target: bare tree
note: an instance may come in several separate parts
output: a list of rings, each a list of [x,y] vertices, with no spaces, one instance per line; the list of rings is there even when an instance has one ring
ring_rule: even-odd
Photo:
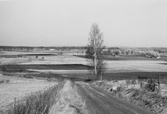
[[[97,76],[98,80],[100,76],[101,80],[102,79],[102,75],[105,69],[105,64],[103,60],[103,47],[104,49],[103,42],[103,35],[104,34],[100,33],[100,29],[99,29],[97,24],[92,24],[91,29],[89,33],[88,45],[86,53],[87,57],[88,59],[89,57],[88,64],[91,66],[93,66],[88,70],[93,71],[94,75]]]

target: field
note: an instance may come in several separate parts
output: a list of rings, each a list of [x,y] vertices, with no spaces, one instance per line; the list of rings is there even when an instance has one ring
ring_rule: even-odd
[[[49,87],[57,84],[56,80],[63,78],[86,81],[97,78],[87,69],[90,67],[87,62],[87,58],[70,55],[59,55],[55,53],[46,53],[39,52],[41,53],[37,53],[5,52],[1,52],[0,55],[1,56],[0,61],[0,89],[0,104],[0,109],[4,109],[12,103],[15,99],[19,100],[25,97],[25,96],[30,95],[35,92],[41,90],[45,90]],[[111,57],[105,59],[106,66],[106,70],[103,76],[103,80],[113,80],[138,79],[138,77],[147,77],[156,78],[156,79],[160,77],[162,85],[167,84],[167,73],[166,71],[167,67],[167,63],[166,58],[156,59],[141,58],[137,58],[133,57]],[[161,86],[163,91],[166,86]],[[17,56],[19,55],[25,55],[23,56]],[[164,93],[166,96],[166,90]]]
[[[108,70],[110,71],[108,72],[166,72],[167,66],[163,64],[167,62],[164,61],[159,61],[161,60],[157,61],[149,60],[150,61],[143,60],[145,61],[141,60],[131,60],[125,61],[122,60],[118,61],[106,61]]]
[[[109,55],[104,55],[104,59],[107,60],[112,60],[116,61],[125,60],[123,61],[132,60],[143,60],[150,61],[148,60],[155,61],[167,61],[167,56],[161,56],[161,58],[148,58],[134,55],[120,55],[116,57]],[[76,55],[77,57],[86,58],[85,55]]]
[[[7,71],[12,72],[28,72],[32,71],[45,73],[47,72],[51,72],[56,74],[67,75],[76,75],[84,77],[84,76],[87,77],[87,75],[91,76],[90,72],[86,69],[89,67],[86,58],[68,55],[54,55],[53,56],[51,52],[49,56],[48,53],[46,53],[42,55],[38,53],[36,53],[36,55],[31,55],[35,53],[27,53],[28,55],[23,57],[11,58],[2,58],[0,59],[1,67],[0,65],[0,70],[2,70],[4,64],[6,67]],[[140,57],[136,57],[132,56],[132,57],[127,56],[125,57],[110,57],[110,59],[105,59],[106,67],[106,71],[104,75],[105,78],[109,79],[113,77],[122,77],[126,76],[126,78],[129,74],[129,77],[142,75],[143,76],[158,76],[160,75],[164,77],[166,76],[167,63],[166,60],[167,58],[156,59]],[[5,52],[1,54],[1,55],[5,55],[4,53],[7,55],[10,55],[9,51],[8,53]],[[12,54],[21,54],[20,52],[16,52],[16,53],[12,52]],[[37,54],[38,58],[36,58]]]
[[[0,86],[1,90],[0,88],[0,109],[1,109],[5,110],[3,109],[7,108],[8,105],[10,105],[10,103],[14,102],[15,98],[17,100],[19,100],[24,97],[31,94],[32,93],[33,93],[40,90],[44,90],[51,86],[55,85],[57,83],[53,82],[49,82],[45,80],[33,79],[22,78],[18,77],[14,77],[4,76],[0,74],[0,82],[1,80]],[[3,80],[9,80],[9,82],[7,83],[2,83]]]

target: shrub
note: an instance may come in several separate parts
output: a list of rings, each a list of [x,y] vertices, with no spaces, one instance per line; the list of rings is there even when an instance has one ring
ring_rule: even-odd
[[[151,79],[150,78],[145,86],[145,89],[150,92],[154,92],[156,88],[155,80]]]
[[[9,83],[11,81],[8,79],[3,79],[5,80],[0,80],[0,83]]]

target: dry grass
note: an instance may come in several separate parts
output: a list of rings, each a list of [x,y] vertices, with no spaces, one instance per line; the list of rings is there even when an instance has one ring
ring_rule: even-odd
[[[69,80],[65,80],[64,85],[62,85],[62,89],[60,90],[59,91],[56,98],[56,104],[54,104],[49,113],[50,114],[85,114],[87,113],[85,109],[85,103],[81,98],[77,92],[77,88],[75,84],[71,81]]]
[[[37,91],[39,92],[32,93],[20,99],[14,99],[14,102],[10,104],[9,108],[8,108],[5,110],[0,110],[0,113],[5,114],[56,114],[54,113],[59,114],[85,114],[86,112],[85,108],[84,110],[85,105],[84,101],[81,98],[77,92],[77,86],[72,81],[68,80],[63,81],[63,79],[60,79],[58,85],[47,88],[48,89]]]
[[[69,56],[68,55],[64,56],[44,56],[44,60],[36,59],[32,61],[29,61],[21,64],[87,64],[87,63],[85,58],[81,58],[73,56]],[[42,58],[41,56],[40,58]]]
[[[22,63],[26,62],[30,62],[32,60],[29,58],[0,58],[0,65],[13,64]]]
[[[162,64],[167,62],[163,61],[155,61],[147,60],[149,61],[145,60],[144,61],[140,60],[130,60],[128,61],[107,61],[107,72],[112,72],[110,73],[115,72],[142,72],[140,71],[145,72],[166,72],[167,66],[167,65]]]
[[[39,91],[30,95],[31,96],[28,96],[21,100],[17,101],[15,99],[15,102],[14,102],[12,107],[8,110],[7,110],[4,112],[1,113],[8,114],[46,114],[50,111],[49,110],[55,102],[55,98],[57,93],[58,87],[59,86],[53,86],[55,87],[51,87],[46,90],[42,91]]]
[[[4,83],[0,84],[0,110],[6,110],[11,103],[14,102],[15,97],[18,101],[19,100],[28,95],[37,91],[43,90],[47,89],[47,88],[57,84],[57,82],[49,82],[45,80],[30,79],[24,78],[12,77],[8,76],[4,76],[0,75],[0,80],[10,80],[10,82],[8,83]]]
[[[117,96],[117,97],[128,101],[131,102],[140,107],[145,108],[156,113],[157,114],[167,114],[162,112],[167,109],[167,96],[162,96],[156,92],[149,92],[144,89],[142,90],[138,88],[136,88],[132,86],[129,88],[125,86],[126,85],[121,86],[121,82],[122,84],[125,82],[118,81],[115,83],[111,81],[110,82],[104,81],[99,81],[92,83],[95,85],[115,96]],[[114,86],[118,88],[116,89],[114,89]]]

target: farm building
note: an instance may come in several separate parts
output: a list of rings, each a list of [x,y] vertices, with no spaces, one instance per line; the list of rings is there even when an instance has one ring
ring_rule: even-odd
[[[55,49],[48,49],[51,51],[55,51]]]

